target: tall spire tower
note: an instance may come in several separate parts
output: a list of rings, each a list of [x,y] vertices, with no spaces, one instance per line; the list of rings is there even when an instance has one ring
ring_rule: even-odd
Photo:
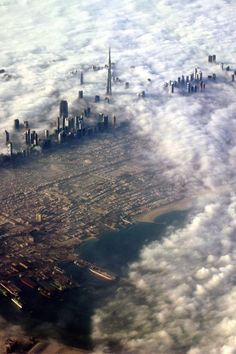
[[[106,94],[108,95],[112,95],[112,87],[111,72],[111,50],[109,47],[109,53],[108,68],[107,86],[107,89]]]

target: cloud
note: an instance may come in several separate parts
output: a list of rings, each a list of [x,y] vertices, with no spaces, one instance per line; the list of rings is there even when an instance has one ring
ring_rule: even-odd
[[[8,81],[0,75],[0,129],[10,128],[14,118],[27,119],[38,129],[47,127],[52,119],[57,117],[59,100],[66,97],[72,106],[79,88],[78,76],[70,73],[83,68],[85,72],[85,95],[91,99],[97,93],[103,95],[105,90],[106,71],[93,72],[88,70],[91,64],[104,65],[107,59],[107,48],[111,45],[113,59],[116,63],[115,73],[124,81],[130,82],[130,90],[125,90],[123,84],[114,86],[113,103],[109,106],[110,111],[116,113],[118,120],[131,119],[134,131],[149,138],[149,150],[145,153],[154,163],[163,165],[166,177],[174,181],[182,177],[188,187],[188,195],[200,196],[186,225],[176,231],[168,231],[164,240],[150,245],[143,249],[137,262],[129,267],[130,287],[123,283],[113,300],[109,299],[105,307],[97,310],[93,319],[93,337],[101,352],[111,341],[118,351],[140,353],[161,353],[216,354],[236,353],[235,335],[235,217],[236,203],[234,190],[236,149],[235,88],[229,75],[221,70],[220,66],[208,65],[207,54],[216,54],[218,62],[225,62],[236,68],[236,51],[233,41],[236,33],[235,22],[236,5],[233,1],[215,0],[210,2],[183,0],[150,0],[112,0],[68,1],[52,0],[36,2],[24,0],[0,1],[2,30],[1,41],[0,64],[10,76]],[[163,83],[191,72],[196,65],[206,74],[214,72],[218,75],[216,82],[207,82],[206,92],[188,96],[177,93],[171,95],[163,90]],[[146,99],[138,99],[137,94],[144,89],[146,93]]]
[[[236,200],[235,196],[230,196],[218,203],[212,200],[191,215],[187,224],[179,230],[168,233],[162,242],[155,242],[145,247],[142,251],[139,260],[130,266],[129,279],[130,286],[123,284],[117,292],[116,297],[94,314],[94,340],[99,344],[119,343],[130,353],[146,353],[148,347],[148,353],[205,353],[222,353],[235,352],[236,348],[235,335],[235,298],[236,294],[235,277],[235,261],[236,257],[235,242],[235,234]],[[222,210],[222,201],[224,206],[228,204],[228,210]]]
[[[24,333],[20,326],[12,324],[10,324],[4,319],[0,316],[0,354],[4,354],[5,352],[4,350],[6,341],[9,337],[13,338],[19,338],[25,335],[24,334]]]

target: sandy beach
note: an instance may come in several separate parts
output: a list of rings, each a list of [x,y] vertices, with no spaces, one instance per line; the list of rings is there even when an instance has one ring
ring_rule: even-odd
[[[187,210],[191,208],[192,206],[192,200],[189,198],[184,198],[177,201],[161,206],[146,213],[140,215],[137,219],[138,222],[155,222],[155,219],[159,216],[166,213],[174,211],[178,211]]]
[[[75,348],[65,346],[58,343],[44,344],[46,343],[40,342],[33,348],[27,353],[30,354],[87,354],[91,353],[91,352]]]

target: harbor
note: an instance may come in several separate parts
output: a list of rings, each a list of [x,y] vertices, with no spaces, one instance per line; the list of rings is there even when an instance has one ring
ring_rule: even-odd
[[[106,232],[101,235],[98,239],[88,240],[76,248],[77,260],[70,262],[64,262],[59,265],[59,269],[67,274],[68,277],[72,277],[80,286],[74,288],[72,287],[64,291],[59,291],[50,298],[38,294],[37,298],[34,300],[31,295],[34,290],[27,286],[26,304],[32,309],[24,310],[11,301],[10,297],[0,296],[1,314],[13,318],[16,323],[20,323],[28,333],[37,337],[47,339],[48,332],[56,340],[63,341],[65,344],[77,347],[81,347],[88,350],[92,348],[92,344],[90,336],[91,332],[91,323],[93,311],[98,308],[112,297],[115,291],[123,284],[127,282],[126,276],[129,269],[129,264],[138,259],[139,253],[144,246],[165,236],[165,232],[168,226],[180,227],[188,215],[186,211],[172,211],[172,212],[158,216],[156,220],[157,224],[148,222],[138,223],[120,231]],[[109,276],[115,276],[116,280],[104,279],[100,272],[108,273]],[[92,274],[89,268],[96,270],[93,266],[98,267],[99,275]],[[38,323],[45,323],[45,326],[38,327]],[[61,336],[63,331],[66,336]],[[33,306],[37,302],[37,307]],[[113,248],[113,252],[109,251]]]

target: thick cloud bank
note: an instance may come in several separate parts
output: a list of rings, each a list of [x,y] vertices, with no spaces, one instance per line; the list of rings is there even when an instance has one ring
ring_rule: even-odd
[[[235,247],[236,235],[236,196],[228,196],[217,202],[209,202],[198,214],[193,216],[186,226],[182,229],[174,232],[169,231],[167,237],[161,242],[155,242],[144,248],[138,262],[131,265],[129,276],[130,286],[121,288],[105,308],[98,311],[94,318],[94,336],[100,343],[121,343],[129,352],[136,353],[172,353],[181,353],[196,354],[207,353],[222,354],[235,353],[236,347],[235,331],[236,321],[235,313],[236,279],[236,251]]]
[[[36,128],[48,126],[51,119],[56,119],[60,98],[67,98],[71,103],[77,95],[79,80],[75,70],[85,69],[85,96],[105,93],[106,71],[91,72],[87,69],[92,65],[105,65],[107,58],[107,48],[111,46],[117,74],[123,82],[130,81],[130,90],[125,90],[123,84],[114,85],[113,102],[110,107],[119,107],[117,114],[118,119],[131,118],[134,129],[149,137],[152,153],[147,153],[154,163],[162,163],[167,178],[182,177],[189,185],[189,194],[199,192],[201,197],[187,224],[179,231],[169,230],[163,242],[153,244],[142,250],[139,261],[130,266],[129,278],[130,286],[123,284],[112,301],[108,301],[105,308],[97,309],[93,319],[93,338],[101,353],[111,341],[121,352],[146,353],[231,354],[236,353],[235,268],[235,222],[236,204],[234,188],[235,182],[236,141],[235,96],[236,84],[231,82],[231,72],[222,71],[219,65],[208,65],[207,54],[216,54],[218,62],[224,62],[236,69],[236,49],[234,43],[236,35],[235,15],[236,5],[234,1],[166,0],[151,1],[141,0],[87,0],[77,1],[43,0],[39,2],[23,0],[10,1],[0,0],[1,18],[1,41],[0,66],[6,71],[0,75],[0,129],[10,128],[15,117],[30,120]],[[191,73],[194,67],[200,67],[205,76],[214,72],[218,75],[216,81],[207,80],[206,92],[187,95],[171,94],[163,90],[163,83]],[[143,89],[146,93],[146,99],[138,99],[137,95]],[[204,199],[201,191],[208,191],[210,196]]]
[[[70,0],[66,2],[54,0],[35,2],[20,0],[16,1],[0,1],[1,17],[1,42],[0,67],[6,71],[0,75],[0,100],[1,104],[0,121],[0,128],[10,128],[14,118],[27,119],[34,123],[35,127],[46,126],[49,120],[56,118],[58,110],[58,101],[65,96],[70,102],[76,98],[79,87],[79,78],[71,73],[77,69],[86,69],[93,64],[104,64],[107,60],[107,51],[109,44],[112,48],[113,60],[117,63],[119,76],[123,79],[132,82],[131,93],[135,93],[146,85],[147,77],[153,78],[153,84],[146,88],[159,105],[158,97],[162,96],[162,85],[165,80],[174,79],[180,74],[191,70],[194,65],[205,65],[208,53],[213,51],[221,61],[233,62],[236,49],[232,46],[234,34],[234,14],[235,6],[231,1],[216,0],[208,5],[200,1],[166,1],[122,0],[106,1],[84,0],[80,1]],[[85,75],[85,95],[95,95],[96,91],[103,93],[105,88],[106,73]],[[119,100],[121,107],[128,102],[130,106],[134,99],[132,95],[125,95],[123,86],[115,88],[114,92],[121,93]],[[131,65],[135,66],[135,70],[130,70]]]

